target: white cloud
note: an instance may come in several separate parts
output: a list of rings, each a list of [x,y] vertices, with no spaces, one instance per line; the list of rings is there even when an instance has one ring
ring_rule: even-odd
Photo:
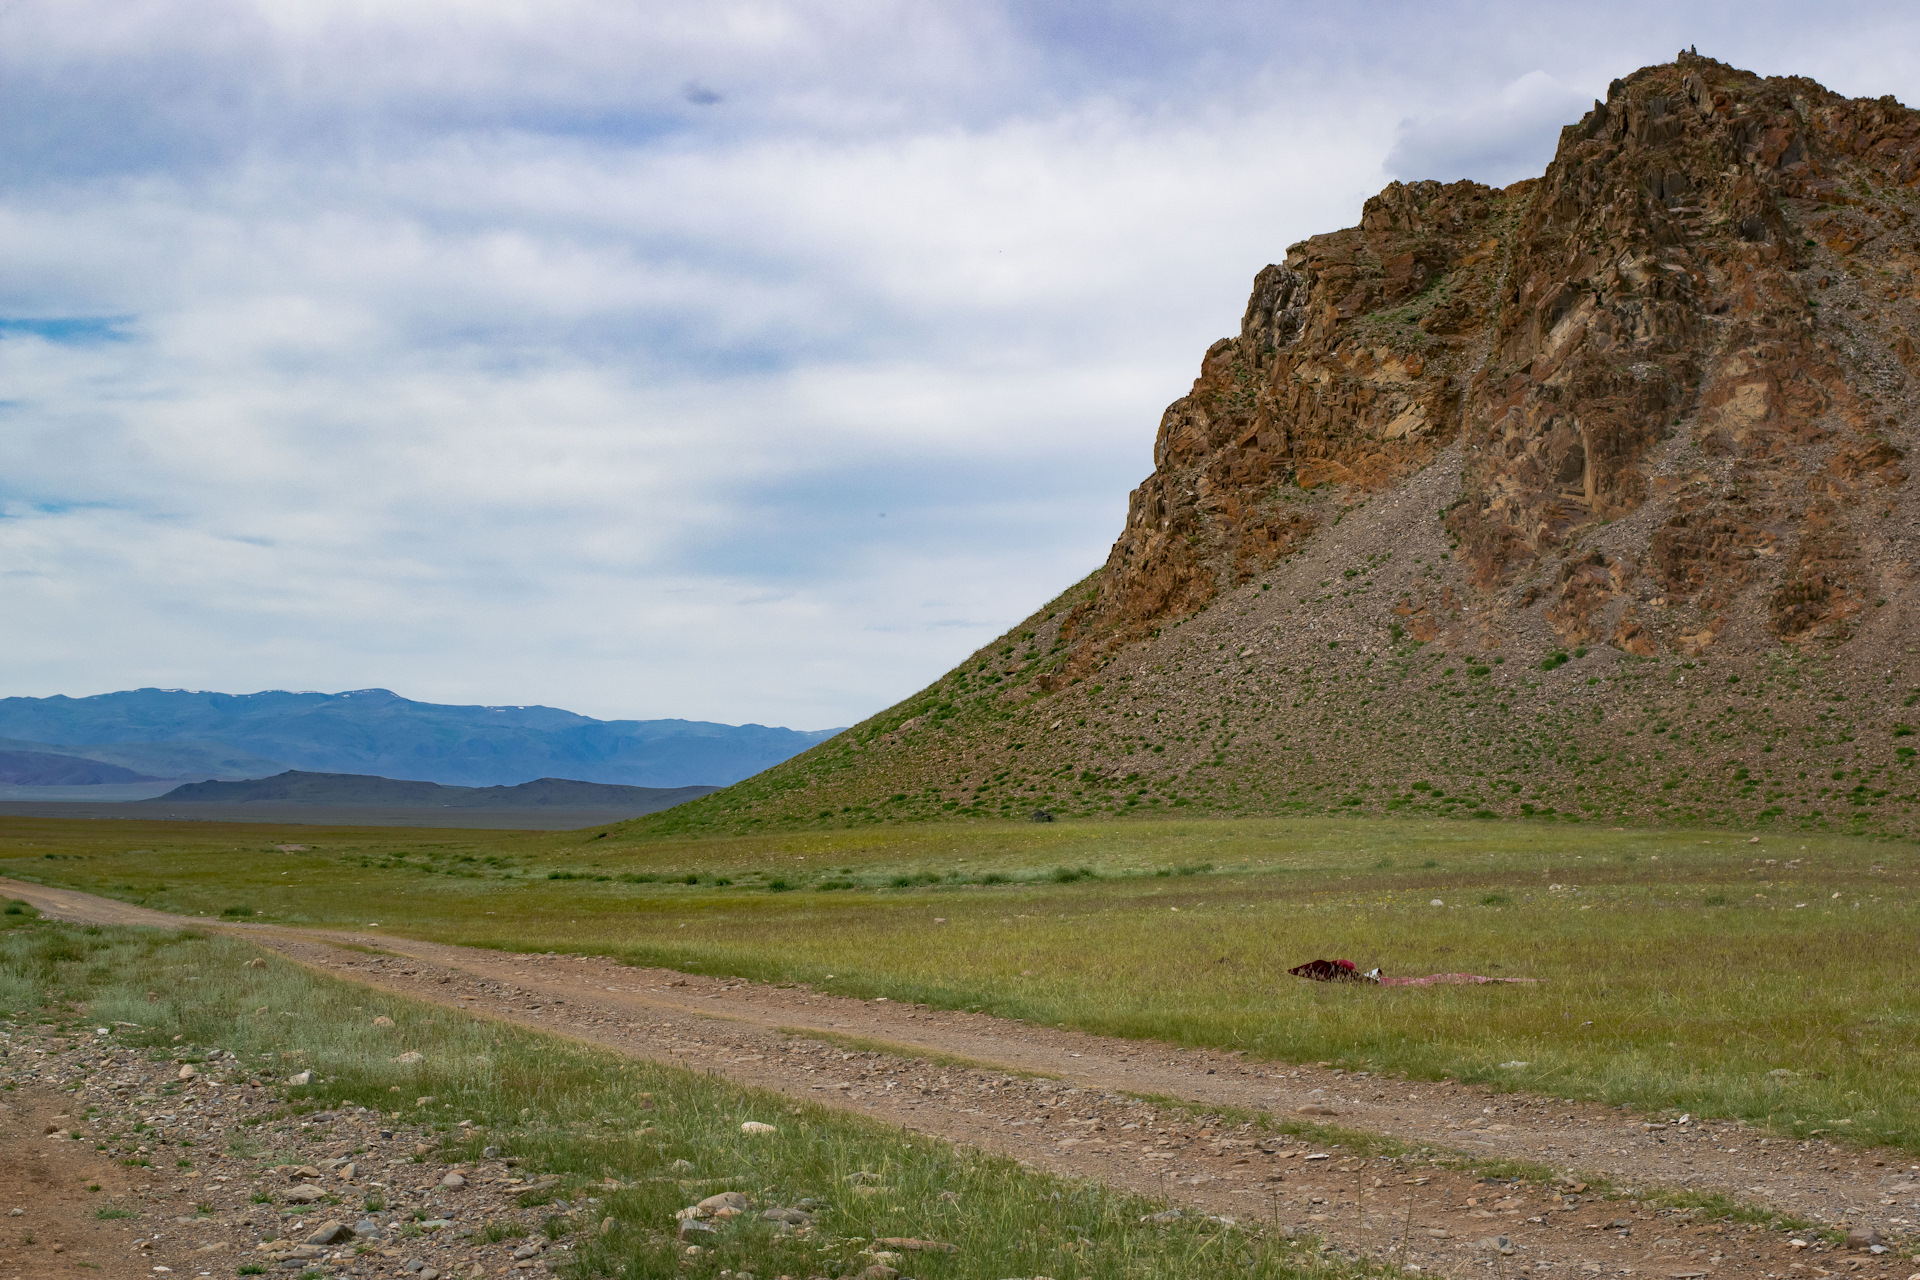
[[[1467,178],[1500,187],[1541,173],[1553,156],[1562,126],[1577,121],[1594,98],[1592,94],[1562,83],[1545,71],[1533,70],[1507,84],[1496,93],[1462,102],[1454,101],[1425,114],[1404,120],[1384,166],[1392,177],[1405,181],[1435,179],[1446,182]]]
[[[1205,12],[889,2],[259,4],[65,1],[11,6],[0,69],[0,236],[10,248],[0,319],[99,318],[113,323],[57,341],[0,328],[1,693],[83,693],[142,684],[229,689],[392,687],[414,698],[560,705],[602,716],[679,716],[811,726],[850,722],[913,688],[1103,560],[1165,404],[1185,391],[1207,342],[1235,328],[1251,276],[1295,238],[1351,223],[1388,166],[1520,177],[1607,77],[1658,57],[1692,15],[1644,5],[1597,39],[1520,7],[1480,15],[1393,5],[1359,26],[1326,10],[1226,3]]]
[[[24,274],[132,319],[125,340],[68,346],[20,336],[0,342],[0,371],[16,389],[0,448],[13,519],[0,522],[0,555],[28,607],[0,622],[17,686],[34,692],[150,682],[214,687],[391,685],[419,698],[558,703],[590,713],[843,723],[907,691],[1099,562],[1147,460],[1158,409],[1185,388],[1198,350],[1235,324],[1248,278],[1294,235],[1343,217],[1369,186],[1365,149],[1340,145],[1354,131],[1383,137],[1383,118],[1346,125],[1285,115],[1154,124],[1098,103],[1053,119],[864,139],[754,138],[688,153],[511,134],[445,139],[321,166],[264,160],[189,181],[147,175],[12,200],[5,215],[29,253]],[[124,623],[71,644],[93,615]],[[1296,185],[1300,172],[1339,176],[1339,185]]]

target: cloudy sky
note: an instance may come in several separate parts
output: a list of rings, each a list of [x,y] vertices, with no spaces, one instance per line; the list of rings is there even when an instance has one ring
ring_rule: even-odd
[[[429,701],[554,704],[598,716],[838,726],[899,699],[1104,559],[1166,403],[1186,390],[1205,345],[1235,329],[1251,276],[1297,238],[1353,223],[1362,200],[1392,178],[1528,177],[1608,79],[1688,46],[1764,73],[1807,73],[1844,92],[1920,100],[1920,22],[1912,5],[1767,4],[1400,4],[650,0],[7,0],[0,21],[0,694],[83,694],[144,685],[220,689],[387,687]]]

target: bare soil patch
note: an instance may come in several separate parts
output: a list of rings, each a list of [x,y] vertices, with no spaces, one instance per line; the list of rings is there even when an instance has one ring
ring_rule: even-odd
[[[563,1201],[525,1208],[519,1198],[545,1184],[519,1176],[511,1159],[449,1166],[428,1156],[440,1145],[436,1134],[358,1109],[289,1111],[279,1090],[257,1081],[226,1089],[203,1075],[182,1083],[173,1063],[96,1038],[27,1028],[5,1033],[0,1054],[0,1215],[0,1276],[34,1280],[74,1277],[232,1276],[249,1263],[286,1276],[313,1270],[353,1278],[402,1274],[431,1280],[514,1274],[538,1280],[569,1247],[542,1237],[546,1217],[577,1208]],[[491,1224],[493,1239],[465,1234]]]

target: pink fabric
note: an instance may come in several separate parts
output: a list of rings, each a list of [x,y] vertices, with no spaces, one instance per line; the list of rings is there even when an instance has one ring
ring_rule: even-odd
[[[1491,977],[1468,973],[1446,973],[1415,977],[1385,977],[1376,969],[1362,974],[1353,961],[1316,959],[1287,970],[1292,975],[1324,982],[1349,982],[1370,983],[1387,986],[1473,985],[1495,983],[1537,983],[1540,979],[1512,977]]]
[[[1380,977],[1377,981],[1384,986],[1422,986],[1450,984],[1527,983],[1533,983],[1540,980],[1529,978],[1492,977],[1467,973],[1445,973],[1418,977]]]

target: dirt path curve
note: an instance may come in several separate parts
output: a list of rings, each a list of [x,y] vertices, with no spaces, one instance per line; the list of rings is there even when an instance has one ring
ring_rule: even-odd
[[[1417,1083],[1035,1026],[1017,1021],[620,964],[608,958],[508,953],[389,936],[253,925],[214,925],[80,893],[0,880],[0,892],[28,900],[49,916],[88,923],[221,928],[337,976],[659,1060],[685,1062],[732,1078],[1021,1158],[1035,1165],[1166,1196],[1214,1213],[1308,1229],[1347,1250],[1453,1274],[1529,1270],[1542,1275],[1642,1273],[1666,1277],[1819,1276],[1841,1266],[1904,1280],[1913,1269],[1910,1232],[1920,1217],[1920,1167],[1899,1154],[1769,1137],[1735,1121],[1660,1124],[1620,1109],[1445,1083]],[[1138,1098],[1174,1098],[1194,1111],[1227,1106],[1380,1134],[1445,1153],[1526,1160],[1635,1191],[1613,1202],[1490,1181],[1427,1161],[1370,1159],[1325,1143],[1269,1141]],[[1660,1188],[1721,1192],[1826,1226],[1878,1230],[1896,1248],[1832,1257],[1813,1235],[1803,1251],[1778,1234],[1672,1214],[1632,1199]],[[834,1037],[884,1042],[894,1053],[851,1052]]]

